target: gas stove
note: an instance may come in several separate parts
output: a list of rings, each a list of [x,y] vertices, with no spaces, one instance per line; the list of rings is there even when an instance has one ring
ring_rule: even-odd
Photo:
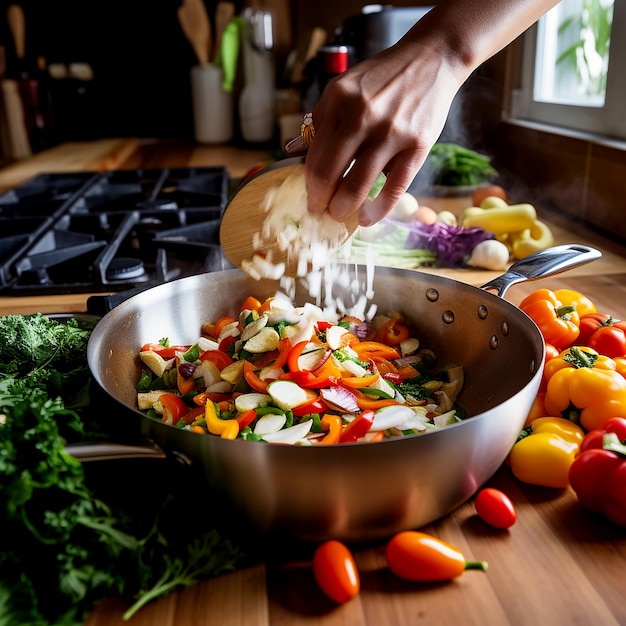
[[[181,277],[232,268],[219,246],[219,224],[228,198],[229,180],[227,170],[222,167],[121,170],[99,173],[90,172],[41,174],[0,196],[0,295],[11,296],[112,292],[148,287]]]

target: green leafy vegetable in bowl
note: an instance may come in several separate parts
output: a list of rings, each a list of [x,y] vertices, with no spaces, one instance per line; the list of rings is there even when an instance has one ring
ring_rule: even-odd
[[[491,163],[491,158],[468,148],[452,143],[439,142],[433,145],[425,163],[424,167],[428,174],[431,184],[436,187],[466,187],[471,188],[486,184],[494,179],[498,173]]]

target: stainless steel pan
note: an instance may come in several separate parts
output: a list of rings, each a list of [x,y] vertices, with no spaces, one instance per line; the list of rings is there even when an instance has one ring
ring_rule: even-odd
[[[300,447],[229,440],[182,431],[145,416],[136,407],[135,385],[139,370],[138,352],[142,344],[167,336],[174,343],[194,343],[204,323],[235,312],[248,294],[262,299],[275,293],[275,283],[255,282],[237,269],[180,279],[136,294],[105,315],[93,331],[88,348],[88,364],[96,382],[119,406],[125,429],[141,433],[164,451],[186,457],[204,478],[197,478],[210,493],[219,493],[260,531],[319,541],[331,537],[353,542],[386,537],[402,529],[421,527],[452,511],[476,492],[501,466],[522,427],[537,392],[542,374],[545,346],[539,329],[522,311],[501,297],[510,284],[555,273],[600,257],[598,252],[584,246],[560,246],[528,259],[482,289],[450,279],[414,271],[376,268],[375,299],[380,311],[400,310],[411,320],[423,345],[434,349],[441,365],[455,360],[463,364],[467,378],[459,402],[468,412],[468,418],[460,423],[428,434],[370,444]],[[497,289],[499,296],[486,290]]]

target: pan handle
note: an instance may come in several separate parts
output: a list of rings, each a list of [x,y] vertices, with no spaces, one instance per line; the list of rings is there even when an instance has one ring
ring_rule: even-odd
[[[482,285],[480,289],[491,290],[496,290],[499,297],[503,297],[509,287],[517,283],[547,277],[590,262],[601,258],[602,253],[598,250],[582,244],[565,244],[548,248],[532,254],[512,264],[505,273]]]
[[[66,445],[65,450],[72,456],[81,462],[102,461],[109,461],[121,459],[137,459],[141,458],[164,459],[174,456],[182,465],[190,465],[191,461],[183,454],[176,452],[168,454],[160,447],[156,443],[149,441],[143,444],[126,444],[106,441],[104,442],[95,442],[75,443]]]

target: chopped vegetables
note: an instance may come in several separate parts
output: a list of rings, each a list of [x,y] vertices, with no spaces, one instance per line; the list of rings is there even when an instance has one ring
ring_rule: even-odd
[[[143,346],[139,354],[142,371],[137,387],[138,407],[153,417],[175,427],[225,438],[304,445],[355,443],[422,433],[456,423],[465,415],[455,402],[463,383],[463,368],[458,364],[450,364],[436,372],[434,354],[413,337],[407,322],[398,311],[376,316],[370,323],[354,317],[332,320],[317,306],[294,307],[283,298],[271,298],[262,303],[249,296],[236,317],[227,317],[205,324],[197,341],[188,346],[179,346],[166,366],[158,354],[167,340]]]

